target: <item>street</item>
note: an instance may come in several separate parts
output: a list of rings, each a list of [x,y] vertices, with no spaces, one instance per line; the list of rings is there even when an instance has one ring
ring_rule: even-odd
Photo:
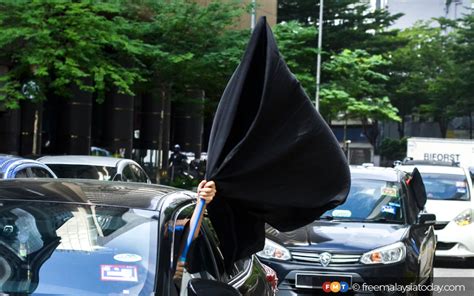
[[[470,264],[462,262],[452,261],[438,261],[435,263],[434,276],[434,285],[466,285],[465,291],[459,292],[449,291],[442,292],[438,294],[434,293],[433,295],[463,295],[470,296],[474,294],[474,285],[473,281],[474,275],[474,264]]]

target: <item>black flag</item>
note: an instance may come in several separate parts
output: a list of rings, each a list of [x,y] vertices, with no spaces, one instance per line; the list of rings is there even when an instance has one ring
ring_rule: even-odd
[[[350,173],[346,159],[333,133],[320,115],[315,109],[302,88],[280,55],[272,31],[262,17],[255,28],[243,58],[224,91],[213,124],[208,148],[207,180],[214,180],[217,185],[217,196],[209,208],[209,214],[221,242],[227,266],[236,260],[261,250],[264,245],[264,224],[268,223],[281,231],[293,230],[311,222],[327,210],[335,207],[345,201],[350,185]]]

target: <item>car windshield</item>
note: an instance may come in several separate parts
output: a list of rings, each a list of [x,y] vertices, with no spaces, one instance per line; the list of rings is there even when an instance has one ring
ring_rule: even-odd
[[[456,174],[430,173],[421,173],[425,187],[428,199],[439,200],[470,200],[469,191],[467,187],[468,185],[466,177],[464,175]]]
[[[56,174],[58,178],[67,178],[86,179],[103,180],[108,181],[112,181],[117,172],[115,167],[102,166],[86,165],[77,165],[55,164],[47,164],[51,169]]]
[[[351,186],[347,199],[344,203],[332,210],[325,212],[320,219],[366,222],[395,223],[404,223],[404,218],[403,203],[401,197],[400,185],[395,182],[390,182],[378,180],[364,179],[352,179]]]
[[[115,207],[83,206],[69,204],[2,201],[0,205],[0,293],[12,294],[57,295],[151,295],[154,290],[154,282],[156,266],[158,226],[156,212]]]

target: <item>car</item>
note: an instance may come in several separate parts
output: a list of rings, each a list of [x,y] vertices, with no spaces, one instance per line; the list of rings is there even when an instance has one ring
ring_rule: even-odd
[[[135,161],[128,159],[100,156],[72,155],[64,155],[60,156],[45,156],[36,160],[47,165],[60,178],[86,179],[90,179],[108,181],[118,181],[131,182],[152,183],[146,172]]]
[[[175,188],[151,184],[62,179],[17,179],[0,181],[0,293],[19,295],[145,295],[170,296],[179,295],[183,282],[175,277],[174,270],[181,250],[188,224],[195,207],[197,194]],[[188,254],[188,269],[195,287],[212,287],[218,295],[229,295],[218,292],[239,290],[242,295],[269,296],[274,294],[268,271],[255,256],[250,256],[237,262],[229,268],[225,269],[219,242],[212,224],[205,213],[200,232]]]
[[[437,219],[435,230],[438,240],[436,255],[438,259],[453,260],[451,259],[467,261],[474,259],[474,226],[473,222],[474,214],[474,200],[472,196],[472,180],[468,169],[459,166],[455,163],[451,163],[430,161],[406,160],[398,167],[405,171],[411,171],[415,167],[420,171],[427,193],[426,211],[436,214]]]
[[[275,270],[279,279],[278,295],[321,295],[325,292],[346,292],[354,287],[379,284],[403,285],[414,284],[430,284],[433,279],[433,266],[436,240],[433,228],[436,216],[423,212],[416,204],[415,192],[407,184],[411,179],[410,175],[392,168],[364,167],[351,167],[351,187],[346,201],[332,210],[326,211],[319,219],[308,225],[293,231],[281,232],[267,224],[266,231],[266,241],[264,249],[257,254],[263,263]],[[339,285],[330,286],[337,281]]]
[[[23,178],[56,178],[56,176],[50,168],[44,164],[40,162],[33,160],[15,156],[11,155],[0,155],[0,179]]]
[[[92,146],[91,145],[90,153],[91,155],[98,156],[105,156],[109,157],[112,156],[112,153],[109,151],[103,148]]]

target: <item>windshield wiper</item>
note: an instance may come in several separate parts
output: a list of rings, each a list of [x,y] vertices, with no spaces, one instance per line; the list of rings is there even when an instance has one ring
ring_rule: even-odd
[[[324,220],[331,221],[335,218],[333,216],[329,215],[326,215],[319,217],[318,220]]]
[[[369,222],[381,223],[379,222],[385,223],[389,223],[400,224],[403,222],[401,221],[392,219],[382,218],[376,218],[378,219],[367,220],[365,221],[371,223]]]

